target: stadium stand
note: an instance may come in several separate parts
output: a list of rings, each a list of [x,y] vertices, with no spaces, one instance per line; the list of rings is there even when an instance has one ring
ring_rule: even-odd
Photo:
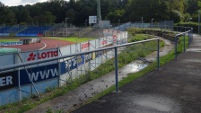
[[[16,36],[43,36],[45,31],[51,28],[51,26],[43,26],[41,27],[29,27],[26,29],[16,34]]]

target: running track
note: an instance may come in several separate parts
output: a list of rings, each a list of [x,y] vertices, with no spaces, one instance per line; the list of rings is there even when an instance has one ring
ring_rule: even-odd
[[[41,38],[41,43],[38,43],[26,45],[11,46],[6,46],[7,49],[7,47],[10,48],[17,48],[21,49],[22,52],[30,51],[39,50],[48,49],[61,47],[73,44],[73,42],[69,42],[60,40],[56,40],[44,38],[42,40]]]

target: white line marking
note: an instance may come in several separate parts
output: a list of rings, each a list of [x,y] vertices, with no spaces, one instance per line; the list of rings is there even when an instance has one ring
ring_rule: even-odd
[[[46,43],[42,42],[44,45],[45,46],[39,49],[40,50],[44,50],[42,49],[46,48],[47,44],[46,46]]]

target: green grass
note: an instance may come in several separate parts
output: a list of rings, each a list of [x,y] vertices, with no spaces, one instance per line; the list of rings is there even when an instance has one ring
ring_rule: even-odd
[[[137,34],[133,35],[133,36],[131,39],[130,37],[128,41],[131,42],[139,41],[149,39],[154,38],[156,37],[152,36],[145,34]]]
[[[1,39],[0,37],[0,42],[12,42],[19,41],[19,39]]]
[[[85,38],[73,37],[68,37],[66,38],[50,38],[52,39],[59,40],[70,41],[68,42],[78,43],[85,42],[90,40],[94,40],[94,38],[87,38],[83,37]]]

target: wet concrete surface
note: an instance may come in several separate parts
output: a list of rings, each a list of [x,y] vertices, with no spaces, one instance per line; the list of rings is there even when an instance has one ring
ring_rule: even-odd
[[[121,93],[111,93],[102,97],[98,100],[82,107],[72,112],[73,113],[200,113],[201,111],[201,71],[200,67],[201,67],[201,51],[194,51],[201,49],[201,35],[194,35],[194,40],[192,44],[186,53],[181,53],[178,58],[168,63],[161,68],[161,70],[156,70],[120,88]]]
[[[92,97],[115,84],[115,73],[111,72],[95,80],[91,81],[68,93],[62,96],[56,98],[40,105],[29,111],[26,113],[45,113],[50,107],[53,111],[57,111],[61,110],[65,112],[68,112],[73,110],[81,105],[87,100]],[[156,52],[155,52],[140,60],[137,60],[127,65],[120,69],[119,70],[119,75],[118,77],[119,81],[127,77],[127,74],[136,72],[146,67],[149,64],[146,62],[152,62],[157,59],[156,58]],[[160,100],[156,101],[153,100],[157,100],[156,97],[158,98],[154,93],[153,97],[148,98],[146,99],[151,100],[147,103],[146,104],[146,100],[135,100],[138,98],[142,98],[144,97],[139,97],[136,93],[134,98],[133,96],[131,101],[128,97],[125,104],[130,104],[127,106],[138,106],[142,105],[147,106],[147,110],[151,109],[156,108],[157,104],[161,106],[161,108],[157,108],[161,110],[167,111],[172,108],[172,106],[168,107],[164,106],[167,104],[161,105],[159,101]],[[173,47],[173,46],[170,42],[170,41],[165,40],[166,44],[165,48],[161,48],[160,55],[162,56],[168,53]],[[115,92],[114,96],[121,95],[123,96],[118,97],[114,97],[114,101],[118,101],[118,98],[121,98],[127,96],[122,94],[124,93],[120,93],[116,94]],[[96,102],[104,104],[110,102],[106,99],[101,99]],[[95,113],[93,109],[86,108],[93,111],[82,111],[80,112],[91,113]],[[150,105],[149,105],[152,101],[156,104]],[[101,106],[97,106],[97,107],[102,109],[102,107]],[[122,103],[124,101],[120,101],[118,104]],[[129,99],[130,103],[126,103]],[[112,112],[108,111],[108,112],[112,113],[113,111]],[[166,100],[168,99],[164,99],[164,101]],[[112,105],[113,101],[112,103],[109,103]],[[124,92],[123,90],[120,91]],[[111,98],[110,96],[108,99]],[[120,105],[117,106],[120,107]],[[138,108],[141,109],[141,107]]]

